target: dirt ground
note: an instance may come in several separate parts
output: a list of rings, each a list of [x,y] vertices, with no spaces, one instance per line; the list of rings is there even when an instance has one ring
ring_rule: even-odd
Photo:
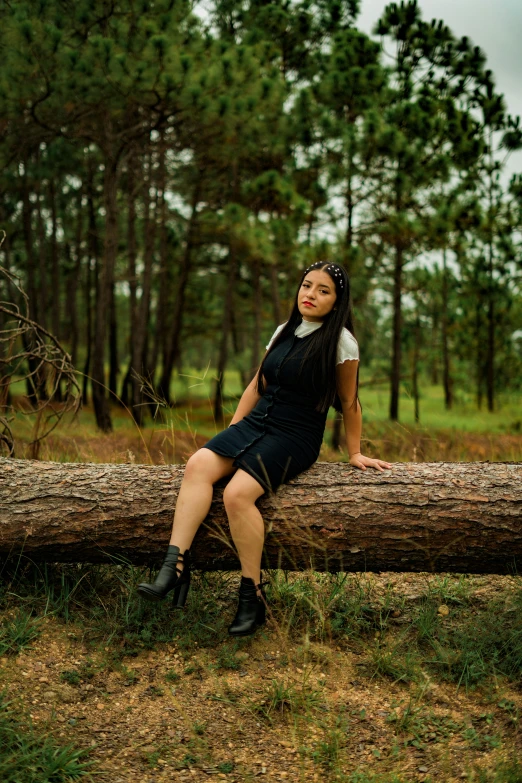
[[[215,648],[185,650],[178,638],[115,665],[110,645],[92,650],[87,629],[45,617],[41,636],[22,655],[0,658],[0,686],[21,699],[39,731],[52,733],[58,742],[89,749],[97,779],[120,783],[159,783],[163,781],[264,781],[310,781],[347,780],[358,769],[364,781],[390,778],[393,771],[404,781],[449,781],[476,780],[476,769],[493,769],[500,761],[522,756],[518,717],[522,712],[522,695],[512,682],[493,680],[486,686],[469,691],[425,675],[424,682],[407,683],[376,675],[368,664],[368,656],[349,643],[332,645],[310,642],[292,643],[273,619],[255,634],[228,647],[229,639],[217,640]],[[425,575],[382,574],[371,576],[374,595],[398,588],[406,598],[406,606],[415,604],[426,585]],[[510,577],[476,577],[473,581],[473,601],[479,604],[501,595],[515,583]],[[407,608],[391,614],[398,635],[407,619]]]

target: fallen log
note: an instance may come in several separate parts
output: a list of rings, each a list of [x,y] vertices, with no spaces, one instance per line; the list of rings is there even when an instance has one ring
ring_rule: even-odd
[[[300,570],[311,567],[319,571],[423,571],[506,574],[515,572],[522,563],[522,463],[396,463],[390,472],[360,471],[344,463],[318,463],[270,497],[261,497],[259,504],[267,529],[264,566]],[[35,561],[72,562],[128,562],[153,565],[162,560],[169,535],[173,512],[184,468],[178,465],[163,466],[53,463],[0,458],[0,558],[22,555]],[[225,480],[216,485],[212,507],[195,540],[193,550],[195,567],[207,570],[236,570],[239,563],[231,541],[222,499]]]

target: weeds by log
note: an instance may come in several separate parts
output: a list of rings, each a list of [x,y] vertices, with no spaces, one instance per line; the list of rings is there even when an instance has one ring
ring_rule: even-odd
[[[401,463],[384,473],[359,471],[344,463],[319,463],[277,491],[276,495],[258,501],[267,529],[264,566],[301,570],[312,566],[317,571],[416,571],[512,574],[522,562],[522,463]],[[163,466],[49,463],[0,458],[0,558],[21,555],[36,561],[157,563],[164,556],[177,495],[185,468],[176,464]],[[230,537],[221,495],[226,481],[217,484],[212,507],[193,545],[195,566],[204,570],[238,569],[238,561]]]

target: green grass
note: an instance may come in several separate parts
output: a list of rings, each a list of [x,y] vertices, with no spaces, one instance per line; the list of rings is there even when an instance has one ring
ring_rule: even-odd
[[[476,783],[522,783],[522,765],[517,759],[499,765],[493,770],[477,770],[476,779]]]
[[[474,603],[470,579],[444,576],[431,577],[422,600],[406,608],[403,597],[388,590],[377,597],[372,595],[371,582],[360,575],[307,573],[295,575],[273,569],[267,595],[279,632],[296,644],[308,640],[301,648],[303,658],[326,655],[320,648],[307,646],[310,642],[359,649],[364,655],[365,675],[403,682],[421,682],[426,670],[435,677],[469,689],[498,677],[517,683],[522,669],[522,586],[518,586],[508,598],[496,599],[486,605]],[[75,565],[39,566],[28,564],[23,572],[11,577],[11,591],[4,592],[1,607],[7,616],[0,627],[0,652],[15,655],[39,635],[41,617],[47,614],[87,628],[85,641],[93,649],[110,646],[110,666],[123,666],[125,658],[175,640],[181,652],[189,656],[195,648],[214,648],[219,641],[214,669],[235,670],[241,667],[241,642],[228,640],[227,626],[236,605],[237,575],[223,572],[195,573],[185,613],[175,610],[169,601],[155,605],[141,600],[136,592],[137,583],[150,575],[133,566]],[[96,672],[86,664],[83,671],[61,673],[64,681],[88,680]],[[196,663],[187,660],[183,676],[196,673]],[[449,608],[449,616],[441,616],[437,609],[443,601]],[[398,613],[404,620],[398,630],[390,619]],[[174,683],[178,675],[174,670],[168,679]]]
[[[19,607],[13,617],[6,619],[0,624],[0,656],[5,655],[17,655],[18,653],[31,646],[31,643],[40,635],[40,619],[32,616],[31,612],[24,607]]]
[[[511,432],[519,435],[522,430],[522,401],[519,393],[499,394],[497,398],[497,409],[493,412],[488,412],[485,406],[479,411],[472,395],[460,392],[451,411],[445,409],[443,388],[439,385],[426,385],[421,387],[420,410],[420,426],[432,429],[452,429],[466,432],[497,433]],[[389,404],[389,392],[386,386],[371,388],[362,386],[360,393],[364,420],[370,422],[382,422],[388,420]],[[400,423],[407,426],[415,426],[413,400],[403,387],[399,402],[399,415]],[[363,384],[365,378],[361,376]]]
[[[261,643],[271,636],[283,654],[274,655],[271,676],[262,688],[244,696],[223,686],[223,697],[216,690],[207,697],[234,705],[263,726],[315,725],[324,729],[320,737],[299,747],[302,758],[312,760],[318,772],[339,783],[399,783],[401,777],[371,774],[362,769],[348,774],[343,762],[347,731],[354,732],[358,715],[328,712],[326,684],[330,665],[335,672],[337,653],[356,653],[357,676],[367,683],[394,684],[388,719],[397,753],[410,745],[421,750],[457,735],[471,752],[489,753],[504,746],[504,731],[518,732],[520,713],[516,703],[494,694],[483,714],[475,714],[470,723],[439,715],[423,698],[431,682],[450,683],[454,690],[482,688],[490,694],[519,685],[522,668],[522,584],[517,577],[502,595],[488,601],[474,599],[474,578],[440,575],[424,577],[424,591],[410,600],[399,582],[377,585],[371,575],[296,573],[270,570],[267,596],[277,625],[259,632],[254,642]],[[233,615],[237,596],[238,574],[195,572],[186,611],[175,610],[170,603],[152,604],[142,601],[136,593],[136,584],[149,576],[144,569],[118,565],[50,565],[43,567],[29,563],[6,566],[4,574],[8,588],[1,593],[0,608],[13,652],[30,644],[32,639],[16,630],[49,615],[70,627],[76,639],[81,639],[90,655],[75,670],[64,665],[59,678],[76,689],[107,670],[117,671],[130,685],[140,678],[128,663],[138,654],[174,642],[178,652],[176,668],[166,670],[162,684],[148,685],[147,698],[162,698],[186,678],[219,677],[243,668],[251,640],[230,640],[226,628]],[[29,731],[16,739],[13,730],[8,753],[0,756],[0,781],[10,783],[65,783],[88,773],[83,757],[70,747],[59,748]],[[520,768],[512,764],[489,770],[489,777],[469,778],[500,783],[521,783]],[[0,711],[0,742],[13,723],[12,706]],[[193,725],[194,741],[206,742],[207,724],[203,720]],[[41,777],[24,777],[17,766],[29,759]],[[199,746],[180,763],[189,766],[203,751]],[[154,768],[163,751],[150,755],[149,765]],[[441,602],[450,608],[447,616],[437,612]]]
[[[0,693],[0,780],[4,783],[68,783],[82,779],[92,780],[90,773],[91,762],[86,759],[87,751],[73,749],[72,745],[59,746],[49,737],[40,735],[35,732],[27,715],[23,714],[18,704],[8,701],[5,693]]]
[[[496,410],[490,413],[484,405],[481,411],[477,409],[474,394],[458,390],[452,410],[446,410],[444,404],[444,392],[441,385],[423,384],[420,393],[420,427],[432,430],[445,429],[473,433],[522,433],[522,394],[513,392],[498,394],[496,398]],[[156,413],[155,420],[147,416],[143,428],[173,426],[179,431],[211,438],[221,427],[213,418],[214,370],[200,371],[187,368],[181,376],[175,371],[171,387],[171,399],[177,406],[168,412],[157,399],[158,406],[151,401],[150,414]],[[389,422],[389,388],[387,384],[372,386],[365,385],[365,378],[371,379],[372,370],[362,368],[360,397],[363,408],[363,420],[368,423],[383,424]],[[229,369],[225,374],[225,398],[223,402],[226,416],[232,416],[243,391],[239,371]],[[413,399],[403,383],[399,400],[399,417],[401,426],[415,427]],[[123,409],[114,404],[112,412],[115,433],[135,430],[135,426]],[[82,412],[68,428],[80,435],[92,430],[92,416]],[[29,429],[31,417],[18,414],[14,429],[22,432]],[[23,394],[25,390],[24,386],[16,382],[11,387],[12,395]],[[332,408],[329,413],[330,420],[335,416]],[[68,426],[65,422],[60,428],[67,430]]]

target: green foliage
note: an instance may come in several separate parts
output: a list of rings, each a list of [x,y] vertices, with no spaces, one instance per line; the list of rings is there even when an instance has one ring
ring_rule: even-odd
[[[50,737],[41,737],[36,734],[26,716],[22,716],[19,705],[7,700],[6,693],[0,693],[0,778],[3,783],[53,783],[68,783],[82,779],[92,780],[90,773],[91,762],[87,760],[87,751],[76,750],[70,745],[59,747]]]
[[[32,616],[32,614],[24,608],[19,608],[11,619],[7,619],[2,622],[0,626],[0,655],[16,655],[30,646],[33,641],[39,636],[40,630],[41,620]]]

